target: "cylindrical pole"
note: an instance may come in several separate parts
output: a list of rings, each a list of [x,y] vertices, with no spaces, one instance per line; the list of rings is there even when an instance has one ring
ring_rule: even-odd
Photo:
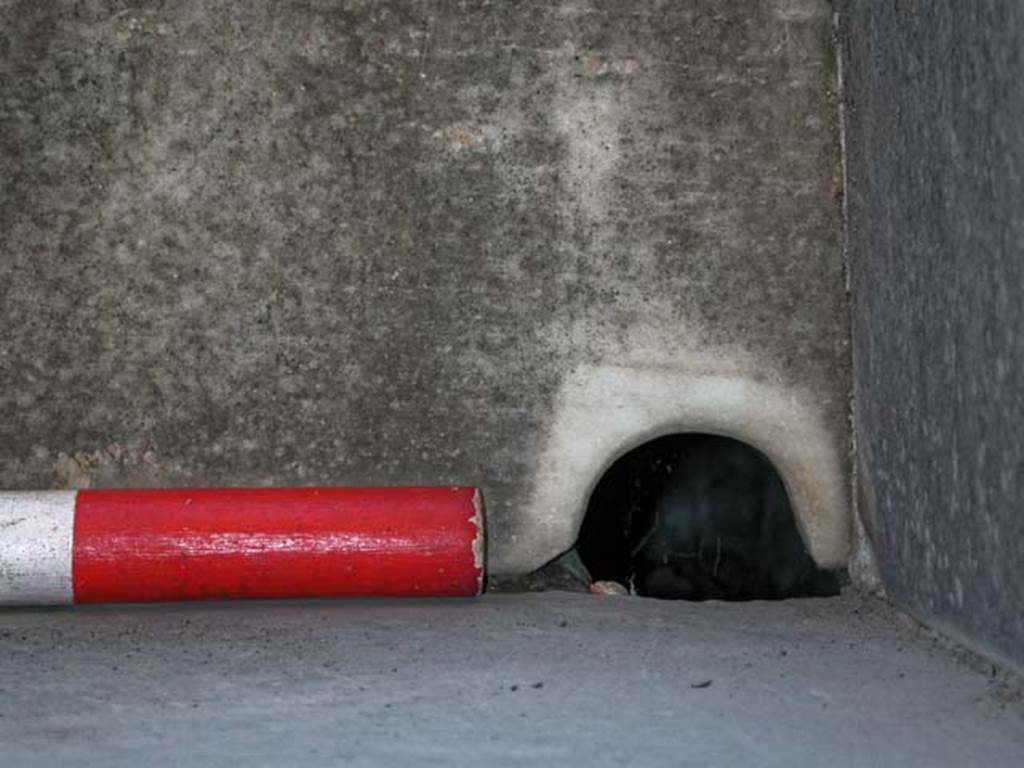
[[[241,489],[97,490],[0,493],[0,605],[261,598],[368,596],[473,596],[483,591],[485,530],[482,501],[477,489],[460,487],[348,488],[315,487]]]

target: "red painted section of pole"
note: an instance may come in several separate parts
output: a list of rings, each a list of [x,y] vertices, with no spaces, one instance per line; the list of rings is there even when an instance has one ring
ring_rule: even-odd
[[[76,501],[72,558],[73,593],[75,603],[138,601],[349,596],[472,596],[480,593],[483,582],[483,515],[477,490],[461,487],[373,488],[319,488],[132,490],[81,490]]]

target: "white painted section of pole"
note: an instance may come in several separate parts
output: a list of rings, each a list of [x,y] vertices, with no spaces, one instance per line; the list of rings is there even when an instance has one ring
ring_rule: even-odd
[[[19,491],[0,493],[0,606],[25,605],[70,604],[73,600],[72,575],[72,552],[76,491]]]

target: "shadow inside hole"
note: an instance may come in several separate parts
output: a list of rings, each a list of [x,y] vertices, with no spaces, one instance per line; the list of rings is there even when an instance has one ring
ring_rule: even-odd
[[[835,595],[840,591],[838,575],[818,568],[808,553],[799,533],[781,477],[764,454],[740,441],[710,434],[677,434],[655,439],[625,454],[608,469],[592,493],[577,545],[579,555],[595,581],[618,581],[641,595],[661,598],[742,600]]]

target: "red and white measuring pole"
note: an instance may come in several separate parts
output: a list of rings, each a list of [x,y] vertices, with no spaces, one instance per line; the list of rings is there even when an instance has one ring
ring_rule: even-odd
[[[485,528],[482,501],[477,489],[460,487],[346,488],[299,488],[41,491],[0,493],[0,605],[33,605],[106,602],[357,596],[476,596],[483,590],[484,579]]]

